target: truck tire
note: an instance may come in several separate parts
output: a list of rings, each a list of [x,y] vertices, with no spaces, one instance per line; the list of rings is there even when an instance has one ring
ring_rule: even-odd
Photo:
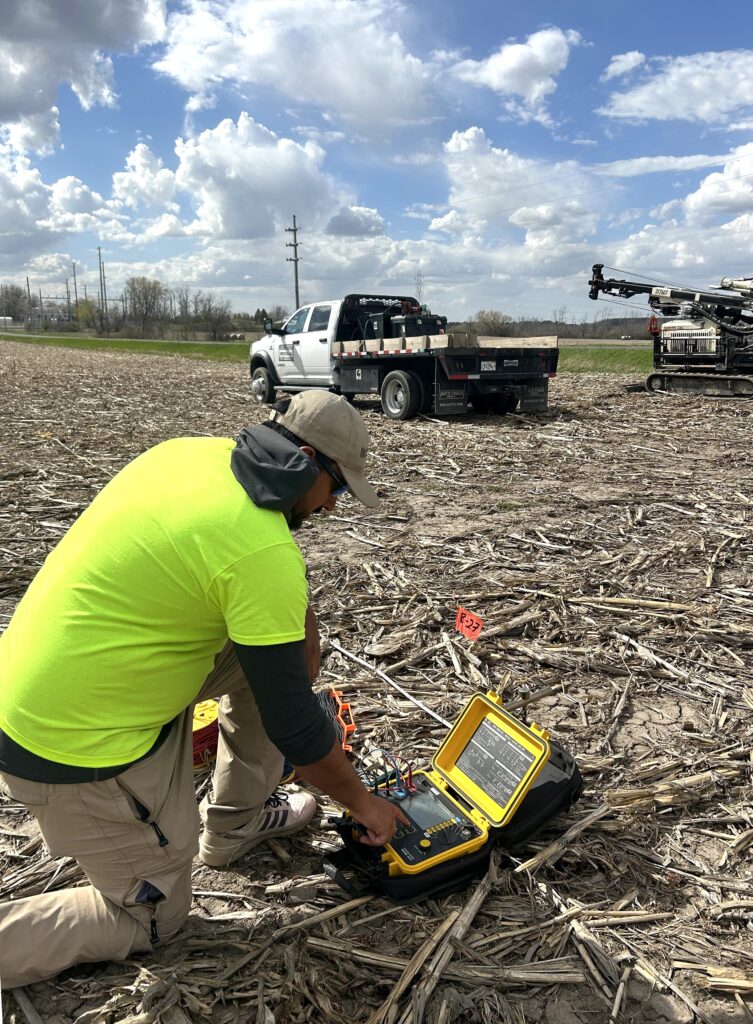
[[[422,400],[422,391],[420,382],[416,375],[410,372],[395,370],[386,375],[382,384],[380,394],[381,405],[384,413],[388,418],[398,420],[407,420],[413,418],[418,411]]]
[[[418,413],[429,414],[433,412],[434,398],[434,387],[433,383],[428,383],[415,374],[419,387],[421,396],[418,409]]]
[[[258,366],[253,371],[251,377],[251,390],[252,398],[259,404],[270,404],[274,402],[276,397],[276,390],[269,370],[263,366]]]

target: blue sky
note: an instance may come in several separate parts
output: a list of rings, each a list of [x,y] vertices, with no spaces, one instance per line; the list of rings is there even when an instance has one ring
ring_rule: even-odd
[[[33,287],[59,294],[75,260],[79,279],[96,287],[96,245],[102,244],[111,295],[132,275],[154,276],[171,285],[218,290],[238,311],[293,302],[285,229],[295,212],[300,225],[302,298],[331,298],[352,290],[412,292],[419,269],[430,306],[456,319],[484,308],[544,317],[564,305],[573,316],[620,311],[586,299],[589,268],[595,261],[661,280],[704,286],[753,272],[753,53],[751,4],[727,3],[723,18],[694,17],[685,3],[528,3],[362,0],[25,0],[0,25],[0,282],[31,280]]]

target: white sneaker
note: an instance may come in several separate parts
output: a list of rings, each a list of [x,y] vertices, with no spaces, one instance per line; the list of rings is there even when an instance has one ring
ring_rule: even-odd
[[[292,792],[278,788],[268,799],[258,817],[245,825],[227,833],[216,833],[205,830],[200,838],[199,858],[203,863],[213,867],[223,867],[238,859],[246,852],[265,840],[294,833],[305,827],[312,819],[316,811],[316,799],[310,794],[303,791]]]

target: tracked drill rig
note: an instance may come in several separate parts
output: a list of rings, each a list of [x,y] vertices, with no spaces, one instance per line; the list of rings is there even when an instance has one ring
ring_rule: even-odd
[[[753,396],[753,278],[732,279],[723,277],[718,290],[703,291],[603,277],[604,264],[595,264],[592,269],[589,297],[595,301],[601,294],[627,298],[644,293],[654,314],[649,318],[648,331],[653,337],[654,369],[645,382],[647,391],[664,391],[726,396],[740,395]]]

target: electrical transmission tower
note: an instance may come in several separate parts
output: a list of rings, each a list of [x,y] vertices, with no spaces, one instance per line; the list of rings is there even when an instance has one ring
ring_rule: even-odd
[[[293,215],[293,227],[285,227],[285,231],[292,233],[293,239],[292,243],[286,243],[286,247],[291,247],[294,251],[294,256],[286,258],[286,261],[293,262],[294,266],[295,300],[295,307],[297,310],[300,305],[299,292],[299,283],[298,264],[299,262],[297,233],[298,229],[296,221],[296,215]]]

